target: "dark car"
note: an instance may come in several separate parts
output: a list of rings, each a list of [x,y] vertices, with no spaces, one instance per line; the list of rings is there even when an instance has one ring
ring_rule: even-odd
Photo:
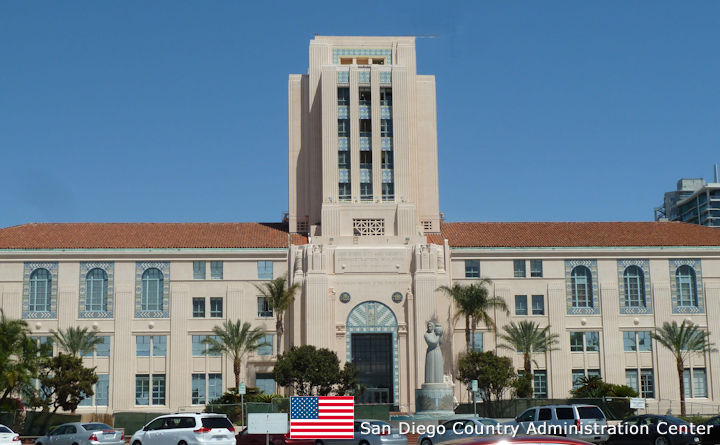
[[[701,443],[707,445],[720,444],[720,415],[710,418],[702,424],[709,427],[708,431],[701,436]]]
[[[618,433],[611,435],[608,441],[608,445],[695,445],[700,443],[700,436],[694,433],[690,423],[676,417],[665,415],[642,415],[629,418],[620,424]]]
[[[244,428],[236,437],[236,445],[266,445],[266,434],[249,434],[247,428]],[[316,441],[309,439],[290,439],[288,434],[270,434],[270,443],[273,445],[314,445]]]

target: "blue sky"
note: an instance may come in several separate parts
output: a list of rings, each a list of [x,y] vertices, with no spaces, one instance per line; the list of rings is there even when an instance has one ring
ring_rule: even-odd
[[[306,72],[308,43],[313,35],[405,35],[434,36],[417,40],[419,73],[437,75],[440,207],[450,221],[536,221],[651,220],[653,209],[680,177],[711,177],[713,163],[720,161],[720,2],[625,2],[395,1],[348,2],[140,1],[1,2],[0,14],[0,226],[49,221],[278,221],[287,207],[287,74]]]

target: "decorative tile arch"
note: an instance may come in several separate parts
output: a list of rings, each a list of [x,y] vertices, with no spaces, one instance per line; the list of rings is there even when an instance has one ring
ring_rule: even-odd
[[[58,291],[58,262],[24,262],[23,281],[22,314],[22,319],[57,319],[57,307],[58,301],[57,297]],[[30,311],[30,277],[36,269],[45,269],[49,272],[51,277],[50,299],[50,311]]]
[[[701,260],[689,258],[687,259],[684,258],[680,259],[669,259],[671,292],[672,304],[672,314],[682,314],[705,313],[704,291],[704,285],[702,275]],[[696,277],[696,287],[698,306],[679,306],[679,295],[676,278],[678,268],[684,265],[690,266],[694,270]]]
[[[399,397],[398,393],[399,383],[399,358],[397,332],[398,332],[398,321],[392,310],[387,306],[382,303],[375,301],[366,301],[355,306],[348,316],[346,323],[346,357],[348,362],[352,362],[352,351],[351,338],[353,333],[392,333],[393,362],[393,398],[394,404],[398,404]]]
[[[80,262],[79,287],[79,318],[113,318],[114,296],[114,263],[110,262]],[[87,297],[87,286],[86,279],[88,272],[96,268],[106,271],[108,279],[107,300],[107,311],[85,311],[85,304]]]
[[[170,292],[170,262],[136,262],[135,279],[135,318],[169,318]],[[163,311],[143,311],[141,305],[142,283],[143,272],[151,268],[159,269],[163,276]]]
[[[652,314],[653,310],[650,275],[649,259],[619,259],[617,262],[618,284],[619,304],[620,314]],[[626,306],[625,295],[625,285],[624,274],[626,269],[631,266],[637,266],[642,270],[643,274],[645,296],[645,306]]]

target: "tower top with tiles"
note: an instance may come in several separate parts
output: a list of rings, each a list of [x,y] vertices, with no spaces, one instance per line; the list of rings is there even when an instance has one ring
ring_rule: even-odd
[[[414,37],[340,37],[316,36],[310,43],[308,74],[289,76],[289,222],[291,231],[309,234],[322,239],[366,241],[385,244],[397,238],[405,242],[422,238],[424,233],[439,232],[435,76],[416,74],[415,41]]]

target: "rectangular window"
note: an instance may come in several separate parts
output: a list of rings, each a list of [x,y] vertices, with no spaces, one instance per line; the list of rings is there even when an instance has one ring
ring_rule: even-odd
[[[392,89],[390,88],[381,88],[380,91],[380,102],[382,106],[392,106]]]
[[[582,352],[584,349],[584,332],[570,332],[570,347],[571,352]]]
[[[258,279],[263,280],[273,280],[273,261],[257,261],[258,275]]]
[[[353,218],[353,236],[385,236],[385,220],[382,218]]]
[[[210,298],[210,317],[223,317],[223,299],[221,298]]]
[[[514,276],[515,277],[526,277],[526,267],[525,260],[513,260]]]
[[[150,357],[150,336],[136,336],[136,357]]]
[[[275,381],[273,377],[272,373],[256,373],[256,382],[255,386],[265,394],[275,394]]]
[[[543,269],[542,260],[530,260],[531,277],[543,277]]]
[[[152,353],[154,357],[165,357],[167,353],[167,336],[152,336]]]
[[[96,345],[95,354],[98,357],[110,357],[110,344],[111,340],[109,336],[99,336],[98,338],[102,341]]]
[[[474,346],[473,351],[482,352],[483,350],[483,333],[481,332],[476,332],[473,338],[474,342]],[[472,344],[471,342],[471,346],[472,348]]]
[[[152,374],[152,405],[165,405],[166,385],[165,374]]]
[[[338,137],[349,137],[350,135],[350,127],[349,120],[347,119],[338,119]]]
[[[193,261],[193,279],[198,280],[204,280],[206,276],[206,266],[205,261]]]
[[[515,315],[528,315],[527,299],[527,295],[515,295]]]
[[[598,377],[602,377],[601,374],[600,369],[588,369],[587,371],[587,375],[588,377],[592,377],[596,376]]]
[[[216,356],[220,356],[223,354],[220,352],[214,352],[209,349],[211,349],[211,345],[208,344],[207,347],[207,355],[211,357]],[[218,341],[220,340],[218,336],[214,335],[210,335],[206,337]]]
[[[640,396],[644,398],[654,398],[655,394],[654,389],[654,376],[653,369],[642,369],[640,375]]]
[[[192,356],[196,357],[200,356],[204,356],[206,352],[206,345],[207,344],[203,343],[205,336],[197,335],[192,335],[192,346],[191,348]]]
[[[638,370],[636,369],[626,369],[626,386],[630,387],[639,393],[638,380]]]
[[[191,404],[196,405],[205,404],[206,402],[205,393],[206,395],[206,385],[205,374],[193,373],[191,381]]]
[[[629,352],[633,352],[637,351],[636,336],[636,332],[632,331],[623,331],[623,337],[624,351]]]
[[[465,260],[465,278],[480,278],[480,267],[479,260]]]
[[[208,375],[208,402],[212,402],[218,399],[222,396],[222,374],[218,373],[212,373]]]
[[[223,262],[221,261],[211,261],[211,279],[214,280],[222,280],[223,278]]]
[[[544,315],[544,296],[542,295],[532,295],[532,314],[535,315]]]
[[[381,168],[384,169],[392,169],[394,166],[393,156],[393,152],[391,151],[382,151],[381,154]]]
[[[350,100],[349,99],[349,88],[347,87],[338,87],[337,91],[338,101],[338,105],[345,106],[349,105]]]
[[[547,370],[536,370],[533,374],[533,393],[534,398],[547,398],[548,394],[547,379]]]
[[[574,390],[580,387],[581,385],[581,379],[585,377],[585,370],[583,369],[576,369],[572,370],[572,389]]]
[[[150,378],[148,374],[137,374],[135,378],[135,405],[149,405],[149,398]]]
[[[95,406],[109,406],[109,374],[97,374],[98,380],[95,386]]]
[[[360,137],[371,137],[372,128],[370,119],[360,119],[359,122],[359,133]]]
[[[599,352],[599,332],[585,332],[585,350],[588,352]]]
[[[703,398],[707,397],[707,385],[705,368],[697,368],[689,369],[690,368],[684,370],[683,375],[685,398]]]
[[[273,311],[270,305],[268,300],[264,297],[257,297],[258,318],[259,317],[263,318],[268,317],[273,317]]]
[[[371,104],[371,92],[369,88],[360,88],[359,91],[359,105],[366,105],[366,106]]]
[[[30,338],[34,340],[38,349],[38,355],[45,357],[53,357],[53,337],[47,336],[31,336]]]
[[[269,356],[273,355],[273,334],[266,334],[264,338],[259,342],[259,346],[257,350],[257,355],[262,356]]]
[[[392,119],[381,119],[381,137],[392,137],[393,135],[393,124]]]
[[[350,167],[350,155],[349,151],[339,151],[338,154],[338,167],[342,169],[349,169]]]
[[[193,318],[205,318],[205,297],[196,297],[192,299],[192,312]]]
[[[638,351],[644,352],[648,352],[652,351],[651,335],[650,331],[637,331],[638,345]]]

